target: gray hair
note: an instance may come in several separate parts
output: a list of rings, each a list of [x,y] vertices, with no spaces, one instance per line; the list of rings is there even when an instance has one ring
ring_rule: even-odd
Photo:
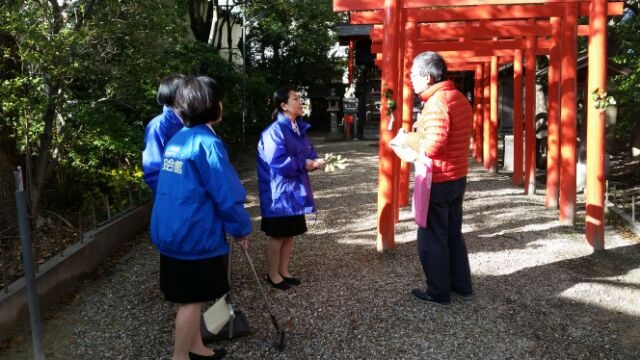
[[[416,56],[413,61],[411,71],[422,76],[430,75],[436,83],[445,80],[445,76],[447,72],[447,67],[443,58],[435,52],[427,51]]]

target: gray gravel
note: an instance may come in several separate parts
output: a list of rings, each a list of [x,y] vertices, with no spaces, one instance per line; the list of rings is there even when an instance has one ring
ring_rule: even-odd
[[[383,253],[375,252],[377,185],[377,142],[365,141],[325,143],[321,138],[314,138],[318,151],[342,154],[349,158],[347,170],[331,173],[317,172],[311,175],[319,211],[308,219],[310,231],[296,240],[291,272],[303,280],[303,285],[286,292],[265,287],[277,317],[286,332],[288,347],[280,354],[273,347],[275,335],[262,300],[242,253],[234,252],[233,288],[235,306],[245,312],[253,331],[250,336],[219,343],[229,351],[228,359],[539,359],[640,359],[640,241],[631,233],[613,225],[606,228],[606,252],[594,253],[584,240],[584,206],[579,206],[577,228],[559,226],[556,211],[544,208],[544,195],[527,196],[510,182],[509,174],[489,174],[476,164],[471,169],[465,201],[465,221],[463,229],[467,241],[476,298],[470,302],[455,299],[448,310],[432,307],[411,299],[410,288],[425,285],[416,252],[415,227],[409,209],[402,209],[396,231],[396,249]],[[157,285],[158,256],[143,233],[128,253],[109,262],[72,297],[51,312],[44,329],[47,359],[170,359],[175,307],[163,301]],[[249,194],[248,208],[259,228],[259,213],[252,157],[240,163],[240,173]],[[267,272],[264,257],[266,236],[256,231],[249,249],[259,273]],[[30,337],[17,337],[10,349],[0,354],[1,359],[30,359]]]

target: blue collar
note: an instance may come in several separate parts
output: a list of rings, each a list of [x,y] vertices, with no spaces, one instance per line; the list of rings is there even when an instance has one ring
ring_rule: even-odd
[[[281,112],[279,112],[276,121],[285,123],[288,128],[293,132],[294,131],[291,119]],[[301,117],[300,116],[296,118],[296,122],[298,126],[300,133],[301,134],[305,133],[311,126],[311,125],[304,121],[303,121]]]
[[[163,108],[163,112],[166,118],[173,122],[176,122],[180,124],[183,124],[182,119],[175,113],[171,107],[164,105]]]

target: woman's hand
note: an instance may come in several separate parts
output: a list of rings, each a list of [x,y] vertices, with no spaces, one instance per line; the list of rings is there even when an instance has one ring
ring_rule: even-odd
[[[318,158],[319,159],[312,160],[308,159],[306,160],[305,169],[308,171],[313,171],[319,168],[320,168],[324,167],[325,163],[324,159]]]
[[[249,236],[244,236],[246,237],[236,237],[235,240],[240,246],[242,249],[247,250],[248,248],[248,242]]]
[[[317,167],[315,161],[310,159],[306,159],[305,168],[308,171],[312,171],[317,169]]]

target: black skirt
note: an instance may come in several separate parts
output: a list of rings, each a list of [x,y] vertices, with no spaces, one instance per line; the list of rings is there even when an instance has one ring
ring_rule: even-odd
[[[307,231],[306,220],[305,215],[295,215],[297,216],[275,217],[263,217],[261,220],[261,230],[269,236],[278,238],[295,236],[303,234]]]
[[[223,295],[229,292],[229,285],[226,272],[226,255],[219,256],[212,258],[197,260],[182,260],[160,254],[160,288],[164,295],[167,301],[178,303],[198,303],[216,300]]]

